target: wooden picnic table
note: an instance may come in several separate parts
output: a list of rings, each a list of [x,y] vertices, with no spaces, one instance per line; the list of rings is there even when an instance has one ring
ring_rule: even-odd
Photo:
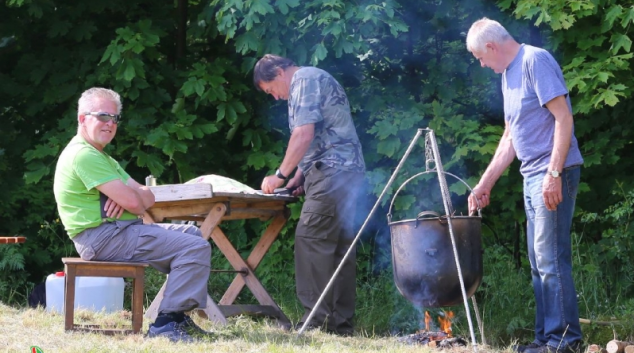
[[[254,272],[287,221],[289,216],[288,203],[297,201],[296,197],[285,195],[266,195],[253,193],[231,192],[214,192],[211,183],[193,183],[156,186],[149,187],[155,195],[156,204],[148,209],[144,219],[145,223],[162,222],[167,219],[176,220],[186,220],[202,222],[200,229],[204,238],[211,239],[229,262],[237,273],[233,281],[217,305],[208,294],[207,307],[201,310],[209,320],[226,325],[226,317],[243,314],[270,316],[276,318],[282,327],[290,328],[290,321],[271,297],[258,279]],[[219,226],[222,221],[238,220],[251,219],[272,220],[245,261]],[[238,305],[233,303],[246,284],[260,305]],[[154,320],[158,314],[158,309],[165,287],[165,283],[146,312],[146,317]]]

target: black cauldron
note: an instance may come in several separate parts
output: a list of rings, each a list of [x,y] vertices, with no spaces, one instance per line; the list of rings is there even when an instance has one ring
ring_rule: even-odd
[[[472,296],[480,285],[483,274],[481,236],[481,216],[442,216],[432,211],[423,211],[415,219],[390,222],[392,214],[388,214],[388,225],[390,226],[394,282],[401,294],[416,306],[423,307],[441,307],[457,305],[463,301],[461,285],[457,270],[449,228],[449,221],[451,223],[466,293],[468,297]],[[420,173],[409,179],[406,183],[412,179],[424,173]],[[403,189],[404,183],[399,190]]]

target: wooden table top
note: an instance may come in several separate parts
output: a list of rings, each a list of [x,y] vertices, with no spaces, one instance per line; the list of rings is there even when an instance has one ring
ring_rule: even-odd
[[[254,192],[214,192],[211,184],[205,183],[193,183],[189,184],[172,184],[149,187],[155,196],[155,204],[146,211],[158,222],[165,218],[189,220],[202,220],[212,207],[218,203],[225,203],[228,209],[223,220],[255,218],[268,219],[275,213],[285,208],[288,203],[295,202],[299,199],[291,195],[267,194],[262,194]]]
[[[189,200],[212,199],[218,200],[223,199],[242,200],[254,202],[267,202],[272,200],[276,201],[291,202],[297,201],[297,197],[290,195],[268,194],[263,194],[256,192],[251,193],[243,192],[235,192],[213,191],[212,185],[207,183],[193,183],[189,184],[171,184],[149,187],[154,194],[156,203],[160,203]]]

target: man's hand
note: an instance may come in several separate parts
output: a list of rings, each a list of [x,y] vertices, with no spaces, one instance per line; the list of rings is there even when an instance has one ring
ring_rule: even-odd
[[[267,194],[271,194],[273,193],[275,189],[280,187],[284,184],[284,180],[279,178],[275,175],[272,175],[265,177],[262,182],[261,189],[263,193]]]
[[[549,211],[556,211],[557,205],[563,201],[561,176],[557,178],[552,177],[550,174],[547,174],[543,181],[542,188],[542,192],[544,200],[544,204]]]
[[[110,198],[108,198],[105,204],[104,209],[108,218],[119,219],[122,215],[125,210],[122,206],[118,205],[115,201]]]
[[[469,216],[475,214],[478,209],[481,209],[489,205],[490,201],[490,195],[491,189],[479,184],[473,188],[472,192],[468,198],[469,212]]]
[[[286,188],[288,189],[292,189],[292,195],[296,197],[303,195],[305,190],[304,189],[303,185],[305,180],[305,178],[302,172],[298,169],[293,178],[287,183]]]

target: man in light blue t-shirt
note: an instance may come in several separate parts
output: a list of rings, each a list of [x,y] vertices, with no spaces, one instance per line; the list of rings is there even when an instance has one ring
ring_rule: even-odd
[[[480,63],[482,67],[488,67],[502,75],[502,87],[504,102],[505,130],[492,160],[468,199],[471,211],[488,205],[491,189],[504,171],[516,157],[521,161],[520,171],[524,179],[524,197],[527,220],[527,239],[533,286],[536,301],[535,340],[527,345],[514,346],[514,350],[521,353],[577,352],[581,350],[582,335],[579,320],[577,299],[572,274],[571,236],[570,231],[583,159],[574,134],[572,111],[567,89],[561,69],[550,53],[540,48],[517,43],[500,23],[483,17],[472,25],[467,36],[467,48]]]

